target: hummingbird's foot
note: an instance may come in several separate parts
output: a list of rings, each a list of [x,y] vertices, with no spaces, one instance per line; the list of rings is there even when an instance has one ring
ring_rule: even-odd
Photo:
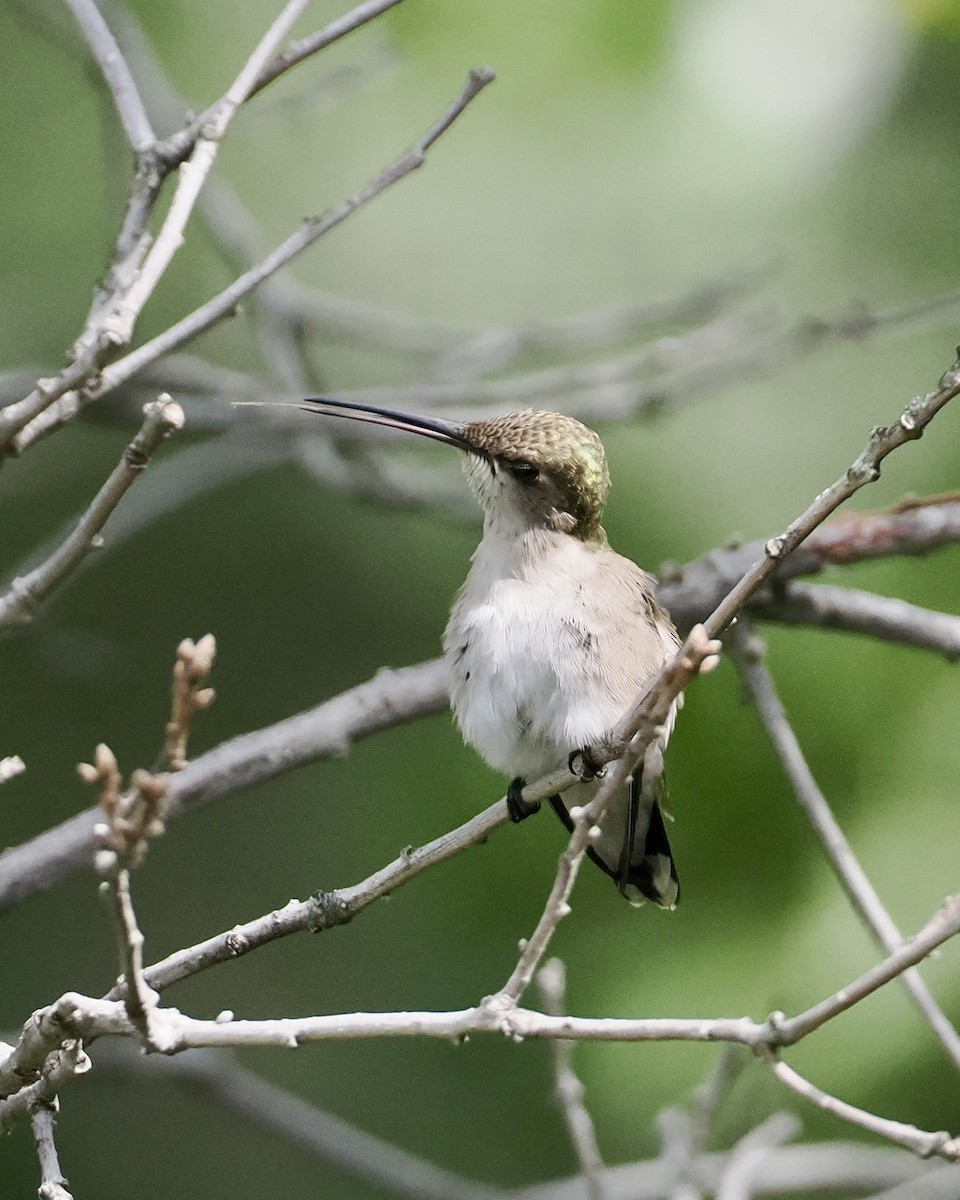
[[[541,806],[539,802],[529,803],[523,799],[522,792],[527,782],[521,777],[515,777],[509,785],[506,797],[508,812],[512,822],[517,823],[533,815],[539,811]]]
[[[570,753],[568,760],[568,768],[570,772],[584,782],[591,782],[595,779],[604,775],[605,767],[598,763],[593,756],[590,747],[584,747]]]

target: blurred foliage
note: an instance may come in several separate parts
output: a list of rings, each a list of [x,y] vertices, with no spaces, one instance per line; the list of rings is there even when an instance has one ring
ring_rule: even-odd
[[[951,38],[960,37],[960,4],[955,0],[901,0],[901,4],[911,22],[921,29],[931,33],[939,33]]]
[[[364,210],[295,266],[302,281],[416,317],[480,328],[679,293],[696,281],[775,260],[766,296],[819,315],[900,304],[957,286],[955,228],[960,110],[952,37],[960,27],[957,3],[716,3],[570,0],[546,6],[413,0],[266,92],[227,139],[220,166],[261,222],[266,245],[359,185],[431,123],[470,66],[491,62],[500,78],[430,156],[429,167]],[[72,766],[105,739],[126,768],[151,762],[160,742],[173,649],[183,635],[217,634],[217,705],[198,727],[193,752],[317,702],[376,671],[433,655],[478,532],[439,513],[396,511],[320,489],[291,466],[215,491],[99,557],[29,627],[0,645],[0,753],[22,753],[29,772],[3,789],[3,841],[12,845],[91,803]],[[692,690],[670,753],[683,902],[676,915],[628,910],[599,872],[585,870],[555,948],[567,961],[572,1011],[616,1015],[731,1015],[803,1008],[873,963],[877,955],[841,896],[728,664]],[[940,326],[828,350],[721,391],[705,376],[696,396],[652,422],[602,427],[615,480],[607,527],[616,547],[650,567],[779,529],[851,460],[872,425],[891,418],[950,364],[957,335],[952,314]],[[343,761],[321,764],[173,825],[136,876],[135,893],[150,959],[317,889],[348,884],[491,802],[504,784],[465,748],[446,717],[359,743]],[[956,668],[919,653],[825,633],[770,630],[770,661],[816,775],[900,925],[910,932],[956,887],[955,784],[960,768]],[[500,984],[538,913],[564,837],[544,816],[421,878],[344,929],[287,942],[181,985],[168,1001],[198,1015],[266,1015],[468,1005]],[[0,196],[7,234],[0,248],[0,361],[54,370],[77,332],[123,205],[129,160],[70,22],[21,0],[0,10]],[[516,1184],[570,1171],[573,1159],[551,1099],[546,1047],[476,1039],[462,1048],[410,1041],[333,1044],[246,1059],[267,1076],[383,1137],[469,1175]],[[375,1195],[184,1095],[122,1086],[96,1071],[64,1093],[60,1153],[78,1196],[269,1195]],[[798,1067],[854,1103],[931,1128],[960,1127],[960,1105],[938,1048],[900,992],[889,988],[793,1052]],[[103,992],[116,972],[110,927],[85,876],[4,916],[0,944],[7,964],[0,1023],[10,1028],[67,988]],[[613,1162],[656,1152],[655,1115],[708,1074],[714,1047],[609,1045],[577,1051],[604,1154]],[[128,429],[85,420],[2,470],[5,570],[82,508],[120,454]],[[200,107],[226,85],[277,4],[131,2],[184,101]],[[957,487],[958,411],[946,411],[922,443],[899,452],[861,506]],[[835,580],[951,610],[960,591],[960,556],[947,551],[927,561],[883,562],[835,574]],[[147,337],[224,285],[230,273],[197,221],[140,330]],[[324,347],[316,387],[410,378],[410,363],[334,345]],[[720,1141],[790,1101],[758,1066],[749,1069],[721,1118]],[[242,315],[196,346],[216,361],[256,368],[250,324]],[[26,1129],[4,1147],[8,1195],[28,1195],[36,1165]],[[926,973],[955,1018],[960,968],[951,948]],[[310,86],[326,72],[355,65],[360,81],[315,98]],[[850,1132],[804,1108],[807,1135],[845,1138]],[[189,432],[152,469],[174,471]],[[341,11],[323,3],[303,30]]]

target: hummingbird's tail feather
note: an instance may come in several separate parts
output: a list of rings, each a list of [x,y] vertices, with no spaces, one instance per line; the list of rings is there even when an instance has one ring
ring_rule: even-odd
[[[618,873],[617,880],[620,891],[631,904],[639,905],[649,900],[666,909],[674,909],[679,901],[680,889],[675,863],[666,830],[660,802],[655,799],[646,811],[646,829],[641,838],[635,835],[628,843],[629,827],[624,842],[624,849],[633,848],[632,856],[625,858],[624,866]]]
[[[663,773],[662,750],[653,746],[622,795],[615,796],[608,809],[599,841],[587,849],[587,856],[616,882],[621,894],[636,907],[650,900],[664,909],[674,909],[679,901],[680,889],[676,868],[665,825],[664,812],[666,793]],[[588,803],[599,786],[600,781],[576,784],[563,795],[550,797],[548,802],[569,832],[574,828],[567,806]]]

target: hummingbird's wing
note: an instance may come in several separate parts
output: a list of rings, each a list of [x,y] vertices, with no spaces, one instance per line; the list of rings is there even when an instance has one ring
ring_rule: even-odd
[[[617,714],[622,714],[667,658],[676,651],[680,641],[666,611],[655,601],[653,579],[634,563],[606,547],[597,556],[603,585],[584,589],[583,605],[597,634],[591,644],[595,665],[596,692],[585,691],[598,708],[611,702]],[[604,817],[600,838],[587,852],[592,861],[615,880],[621,893],[634,905],[650,901],[672,910],[679,900],[679,882],[663,815],[667,801],[662,752],[674,722],[676,704],[668,719],[663,738],[653,743],[628,784],[612,799]],[[568,828],[572,825],[566,808],[587,803],[600,784],[583,783],[552,799],[550,805]]]

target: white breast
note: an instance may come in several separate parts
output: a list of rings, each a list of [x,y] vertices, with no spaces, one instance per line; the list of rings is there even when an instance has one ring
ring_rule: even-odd
[[[499,547],[480,546],[443,640],[450,670],[452,706],[464,738],[497,770],[529,779],[566,764],[570,752],[601,738],[621,716],[626,704],[607,686],[600,649],[605,635],[590,590],[596,586],[596,554],[574,538],[555,538],[545,559],[531,567],[519,546],[513,559]]]

